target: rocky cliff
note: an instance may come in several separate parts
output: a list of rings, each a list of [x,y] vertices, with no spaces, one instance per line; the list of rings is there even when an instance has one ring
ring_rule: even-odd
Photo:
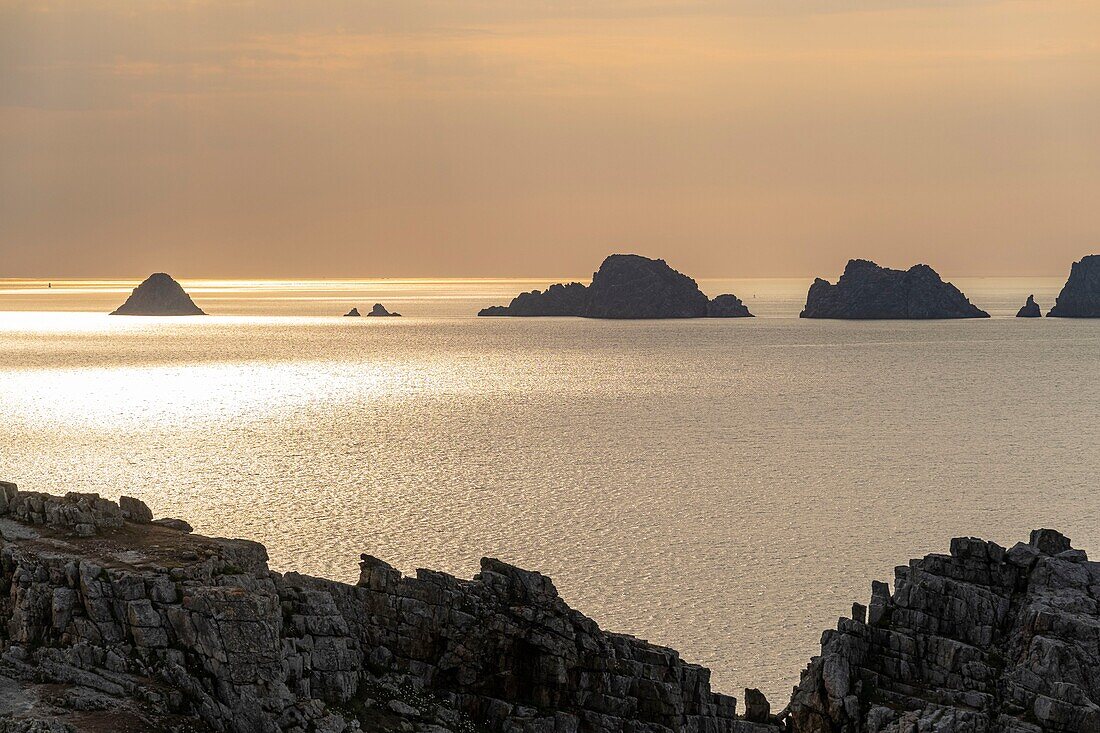
[[[1100,255],[1084,256],[1080,261],[1073,263],[1069,277],[1048,315],[1052,317],[1085,318],[1100,318]]]
[[[91,494],[50,495],[18,491],[12,483],[0,486],[0,730],[179,731],[376,731],[576,733],[606,731],[721,733],[767,730],[735,717],[736,699],[710,691],[708,670],[683,662],[675,651],[607,631],[562,602],[549,578],[487,557],[471,581],[425,570],[407,578],[381,560],[363,555],[359,583],[352,585],[267,569],[265,549],[257,543],[189,535],[185,524],[153,522],[143,503],[126,497],[118,504]]]
[[[178,316],[205,315],[178,283],[166,273],[154,273],[133,290],[125,302],[109,315],[154,316]]]
[[[721,295],[709,301],[693,279],[668,266],[666,262],[630,254],[613,254],[604,260],[589,286],[577,283],[551,285],[546,291],[533,291],[519,295],[507,306],[493,306],[480,311],[478,316],[570,316],[611,319],[654,319],[720,317],[747,317],[752,315],[741,301],[733,295]]]
[[[789,728],[800,733],[838,733],[971,732],[1038,733],[1042,731],[1100,732],[1100,563],[1088,562],[1085,553],[1071,548],[1069,540],[1055,531],[1037,530],[1028,543],[1019,543],[1008,550],[994,543],[968,538],[953,539],[950,555],[931,555],[896,569],[893,593],[885,583],[874,583],[869,606],[855,605],[851,619],[841,619],[836,630],[823,634],[821,655],[811,662],[793,696],[785,719]]]
[[[758,690],[745,690],[745,717],[736,716],[736,699],[711,691],[708,670],[683,662],[675,651],[607,631],[563,602],[549,578],[488,557],[470,581],[423,569],[408,578],[381,560],[363,554],[355,585],[268,570],[266,551],[259,543],[198,536],[181,520],[154,520],[144,503],[124,496],[117,504],[91,493],[57,496],[23,491],[0,481],[0,731],[275,731],[336,733],[358,730],[416,733],[781,733],[1094,733],[1100,730],[1100,567],[1056,531],[1039,530],[1010,549],[970,537],[952,540],[950,555],[930,555],[896,569],[894,589],[873,582],[871,599],[822,636],[822,653],[811,661],[789,703],[778,715]]]
[[[918,264],[905,271],[885,268],[866,260],[853,259],[848,262],[843,274],[835,285],[819,278],[810,287],[805,308],[799,316],[805,318],[857,319],[925,319],[988,318],[988,314],[974,306],[954,285],[944,282],[930,266]]]

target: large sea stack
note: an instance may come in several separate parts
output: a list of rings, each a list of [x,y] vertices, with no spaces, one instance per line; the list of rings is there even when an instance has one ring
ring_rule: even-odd
[[[556,284],[543,291],[537,290],[520,294],[507,306],[492,306],[479,311],[479,316],[574,316],[604,319],[665,319],[719,317],[752,317],[746,306],[733,295],[721,295],[710,301],[694,280],[670,267],[665,261],[631,254],[613,254],[604,260],[588,287],[580,283]]]
[[[67,733],[75,731],[225,731],[231,733],[406,731],[413,733],[965,733],[1091,733],[1100,730],[1100,567],[1055,530],[1039,530],[1010,549],[971,537],[952,540],[949,554],[932,554],[896,568],[894,587],[872,582],[871,598],[821,637],[821,654],[810,661],[789,703],[773,706],[754,688],[745,691],[744,717],[736,716],[736,699],[711,690],[709,670],[684,662],[676,651],[608,631],[565,604],[549,577],[487,557],[469,580],[425,569],[409,577],[376,557],[362,555],[356,584],[269,570],[265,548],[255,542],[200,536],[181,520],[155,520],[146,504],[126,496],[116,503],[94,494],[49,495],[0,484],[0,731]]]
[[[1080,261],[1073,263],[1069,277],[1048,315],[1052,317],[1081,318],[1100,318],[1100,255],[1084,256]]]
[[[945,283],[929,265],[918,264],[905,271],[885,268],[867,260],[853,259],[848,262],[843,274],[835,285],[823,279],[816,279],[809,289],[806,306],[799,317],[806,318],[851,319],[931,319],[988,318],[989,314],[974,306],[952,283]]]
[[[134,289],[124,304],[109,315],[148,316],[184,316],[205,315],[178,283],[166,273],[154,273]]]

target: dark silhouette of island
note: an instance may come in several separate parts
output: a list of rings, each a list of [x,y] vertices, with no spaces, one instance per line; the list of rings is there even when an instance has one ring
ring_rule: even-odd
[[[353,307],[348,313],[344,314],[344,317],[360,317],[360,313],[357,308],[358,307]]]
[[[1089,255],[1073,263],[1069,277],[1047,316],[1051,317],[1080,318],[1100,318],[1100,255]]]
[[[1023,305],[1015,316],[1019,318],[1040,318],[1042,314],[1040,308],[1034,299],[1034,295],[1029,295],[1024,306]]]
[[[869,260],[853,259],[848,262],[843,274],[835,285],[818,277],[810,287],[805,308],[799,316],[803,318],[847,319],[931,319],[988,318],[989,314],[973,305],[953,284],[947,283],[928,265],[918,264],[905,271],[884,268]]]
[[[401,313],[389,312],[381,303],[375,303],[371,311],[367,315],[370,317],[400,317]]]
[[[123,304],[109,315],[146,316],[183,316],[206,315],[175,280],[166,273],[154,273],[133,290],[131,294]]]
[[[665,261],[631,254],[612,254],[605,259],[588,286],[576,282],[552,285],[544,291],[536,290],[520,294],[507,306],[491,306],[480,311],[478,316],[569,316],[604,319],[651,319],[752,317],[751,313],[737,297],[727,294],[709,300],[699,289],[696,281],[670,267]]]

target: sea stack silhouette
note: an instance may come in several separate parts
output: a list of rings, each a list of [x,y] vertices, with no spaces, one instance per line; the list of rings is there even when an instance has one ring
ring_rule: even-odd
[[[357,307],[353,307],[348,313],[344,314],[345,317],[361,317]]]
[[[871,261],[854,258],[848,262],[843,274],[835,285],[823,279],[817,278],[809,289],[806,306],[799,317],[806,318],[849,319],[931,319],[988,318],[989,314],[973,305],[953,284],[944,282],[932,268],[924,264],[918,264],[905,271],[884,268]]]
[[[176,281],[166,273],[154,273],[133,290],[131,294],[123,304],[109,315],[148,316],[183,316],[206,315]]]
[[[710,301],[699,289],[696,281],[670,267],[665,261],[632,254],[612,254],[605,259],[588,286],[576,282],[552,285],[545,291],[536,290],[520,294],[507,306],[491,306],[480,311],[478,316],[568,316],[607,319],[655,319],[752,317],[751,313],[735,295],[723,294]]]
[[[1021,318],[1040,318],[1042,314],[1040,308],[1034,299],[1034,295],[1029,295],[1025,304],[1017,313],[1016,317]]]
[[[1056,300],[1055,304],[1048,314],[1049,317],[1083,318],[1100,318],[1100,255],[1088,255],[1073,264],[1067,281]]]
[[[367,315],[370,317],[400,317],[402,314],[395,312],[389,312],[381,303],[375,303],[371,311]]]

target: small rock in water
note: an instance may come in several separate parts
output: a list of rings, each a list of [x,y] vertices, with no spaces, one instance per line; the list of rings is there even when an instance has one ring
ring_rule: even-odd
[[[361,317],[357,307],[353,307],[349,312],[345,314],[345,317]]]
[[[1038,318],[1042,316],[1040,308],[1034,299],[1034,295],[1029,295],[1025,304],[1018,312],[1016,317],[1023,318]]]

